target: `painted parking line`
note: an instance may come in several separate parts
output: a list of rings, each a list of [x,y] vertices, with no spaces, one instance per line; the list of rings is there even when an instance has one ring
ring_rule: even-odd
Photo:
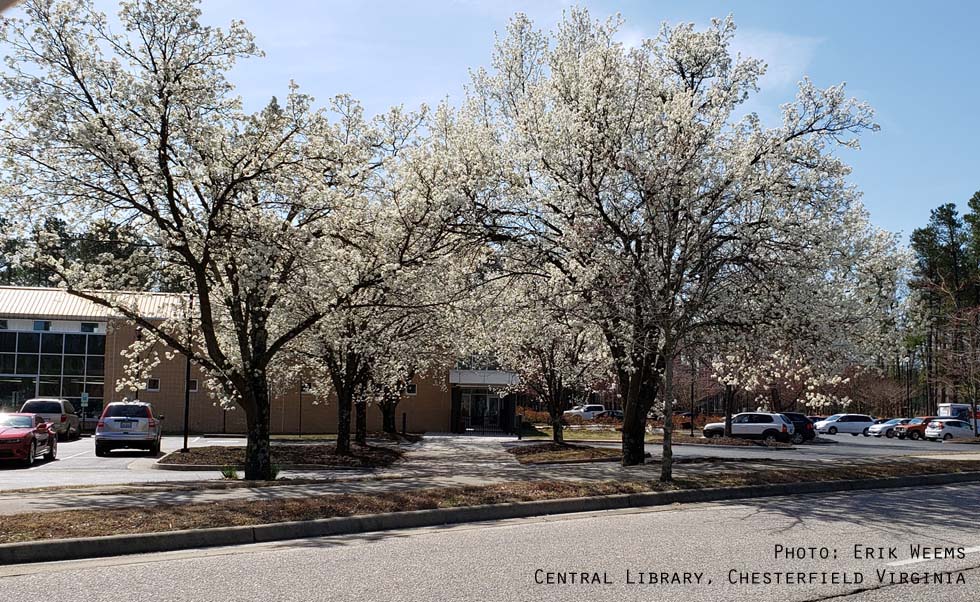
[[[888,566],[903,566],[936,560],[945,560],[950,558],[921,558],[917,559],[910,559],[888,563]],[[971,554],[980,552],[980,545],[975,547],[962,549],[964,554]]]
[[[91,452],[91,450],[85,450],[87,451],[80,452],[69,456],[63,457],[59,457],[58,460],[65,460],[81,456],[87,454]]]

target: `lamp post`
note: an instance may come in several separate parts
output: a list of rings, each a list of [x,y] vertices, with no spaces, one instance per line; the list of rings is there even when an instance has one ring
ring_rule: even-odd
[[[191,357],[190,353],[191,337],[193,327],[192,320],[193,293],[189,292],[188,297],[187,324],[188,339],[187,340],[188,349],[185,353],[185,380],[184,403],[183,430],[183,444],[182,453],[187,453],[189,449],[188,441],[189,437],[189,419],[190,391],[189,387],[191,374]]]

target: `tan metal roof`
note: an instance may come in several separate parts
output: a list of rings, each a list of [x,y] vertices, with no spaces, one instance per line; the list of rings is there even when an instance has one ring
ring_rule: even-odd
[[[9,318],[41,318],[55,320],[105,320],[123,318],[119,312],[71,294],[62,289],[53,288],[0,286],[0,317]],[[162,319],[176,315],[180,304],[180,295],[171,293],[130,292],[110,291],[90,291],[100,297],[108,300],[115,305],[137,310],[142,317]]]

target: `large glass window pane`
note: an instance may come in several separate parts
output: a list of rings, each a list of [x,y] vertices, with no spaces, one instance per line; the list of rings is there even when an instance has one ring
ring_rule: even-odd
[[[104,355],[105,351],[105,335],[88,335],[88,354],[93,355]]]
[[[55,375],[60,376],[62,373],[61,369],[62,367],[62,355],[42,355],[40,362],[40,374],[45,375]]]
[[[61,395],[68,398],[75,397],[80,397],[83,389],[83,379],[79,377],[66,377],[62,379],[62,391]]]
[[[12,353],[16,351],[16,333],[12,332],[0,332],[0,352]]]
[[[86,374],[89,376],[104,376],[104,358],[101,356],[90,356],[86,358],[87,367],[86,365]]]
[[[39,349],[39,344],[40,336],[36,333],[18,333],[18,353],[37,353]]]
[[[78,356],[64,356],[64,375],[84,375],[85,364],[84,357]]]
[[[36,375],[38,372],[38,355],[29,354],[17,354],[17,374],[25,374]]]
[[[15,355],[11,353],[0,354],[0,374],[11,374],[15,373]]]
[[[46,333],[42,335],[41,346],[41,353],[55,353],[59,354],[63,353],[64,347],[63,348],[64,335],[59,333],[58,334]]]
[[[59,377],[42,376],[39,381],[38,394],[41,396],[60,397],[61,393],[61,378]]]
[[[100,381],[101,382],[87,382],[84,386],[84,391],[88,393],[91,398],[99,398],[103,397],[104,389],[104,383]]]
[[[28,399],[35,396],[36,384],[34,378],[19,378],[7,377],[5,378],[0,378],[0,410],[14,412],[19,411],[24,402]]]
[[[86,336],[78,334],[65,334],[64,351],[65,354],[75,354],[82,355],[86,353]]]

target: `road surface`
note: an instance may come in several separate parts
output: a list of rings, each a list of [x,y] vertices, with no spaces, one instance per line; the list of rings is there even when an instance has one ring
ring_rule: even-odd
[[[790,497],[640,510],[605,512],[371,534],[86,561],[0,567],[0,589],[8,600],[35,598],[42,582],[46,599],[83,599],[88,602],[128,600],[249,601],[367,600],[406,601],[433,600],[475,601],[510,600],[613,600],[738,601],[793,600],[901,601],[916,600],[974,601],[980,588],[980,535],[975,510],[980,504],[980,485]],[[910,558],[912,545],[952,550],[954,558],[916,561]],[[792,585],[738,583],[744,579],[763,581],[801,572],[812,582]],[[904,579],[941,579],[941,583],[901,583]],[[582,575],[599,583],[579,584]],[[818,558],[827,549],[828,559]]]

